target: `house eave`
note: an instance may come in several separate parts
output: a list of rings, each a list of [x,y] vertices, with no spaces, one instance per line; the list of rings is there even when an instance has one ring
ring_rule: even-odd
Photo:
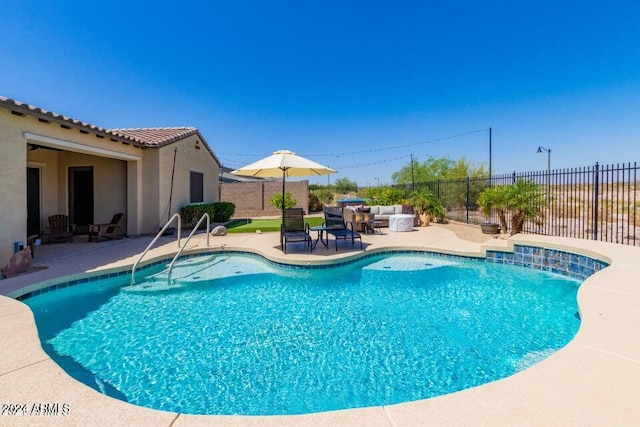
[[[56,124],[65,129],[74,129],[84,134],[93,134],[98,138],[107,139],[113,142],[119,142],[128,145],[132,145],[141,148],[149,147],[143,142],[121,135],[115,134],[104,128],[84,122],[37,107],[8,98],[0,96],[0,107],[5,108],[18,117],[32,117],[45,124]]]

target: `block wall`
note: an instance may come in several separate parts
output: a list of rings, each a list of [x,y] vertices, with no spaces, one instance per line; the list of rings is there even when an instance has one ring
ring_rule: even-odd
[[[282,194],[282,181],[262,181],[256,182],[221,183],[220,192],[220,201],[235,203],[236,208],[234,218],[249,217],[272,216],[276,216],[280,215],[280,211],[269,204],[269,200],[276,194]],[[285,192],[289,192],[297,202],[296,207],[303,208],[305,215],[309,211],[309,196],[308,181],[304,180],[302,181],[285,182]]]

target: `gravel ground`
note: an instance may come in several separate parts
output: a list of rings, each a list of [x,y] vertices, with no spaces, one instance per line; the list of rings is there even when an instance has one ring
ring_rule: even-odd
[[[430,226],[441,227],[448,229],[454,232],[461,239],[470,241],[478,243],[482,243],[493,238],[492,236],[482,233],[479,225],[469,224],[452,221],[447,222],[449,223],[443,224],[431,223]]]

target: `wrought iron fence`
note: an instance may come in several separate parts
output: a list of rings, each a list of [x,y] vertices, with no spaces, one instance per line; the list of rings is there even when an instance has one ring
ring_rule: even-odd
[[[524,232],[528,233],[589,239],[640,246],[640,189],[637,178],[638,167],[636,163],[609,165],[600,166],[597,162],[594,166],[531,172],[515,172],[511,174],[495,175],[490,178],[453,180],[416,183],[413,188],[427,187],[436,194],[445,206],[448,219],[477,224],[484,222],[498,222],[497,214],[493,212],[487,217],[480,211],[476,202],[481,192],[490,186],[511,184],[520,179],[525,179],[541,186],[546,195],[546,206],[539,207],[543,214],[543,220],[540,225],[530,221],[525,223]],[[507,219],[510,227],[510,218]]]

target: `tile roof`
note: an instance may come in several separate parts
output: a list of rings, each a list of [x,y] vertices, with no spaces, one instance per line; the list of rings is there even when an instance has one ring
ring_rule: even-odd
[[[117,129],[110,129],[109,132],[119,136],[132,139],[141,142],[148,146],[153,146],[160,147],[198,133],[197,129],[193,127],[164,127],[160,128],[139,128]]]
[[[138,146],[146,146],[142,142],[129,137],[121,136],[112,133],[107,129],[94,125],[56,113],[0,95],[0,105],[10,109],[15,114],[21,116],[27,115],[35,117],[47,123],[53,121],[57,122],[70,128],[74,128],[90,132],[105,137]]]
[[[136,128],[124,129],[107,129],[59,114],[0,95],[0,107],[8,108],[14,114],[21,116],[27,115],[35,117],[46,123],[56,122],[67,128],[75,128],[84,133],[90,132],[113,141],[118,141],[143,148],[158,148],[172,143],[192,135],[196,134],[219,165],[221,163],[197,129],[193,127]]]

